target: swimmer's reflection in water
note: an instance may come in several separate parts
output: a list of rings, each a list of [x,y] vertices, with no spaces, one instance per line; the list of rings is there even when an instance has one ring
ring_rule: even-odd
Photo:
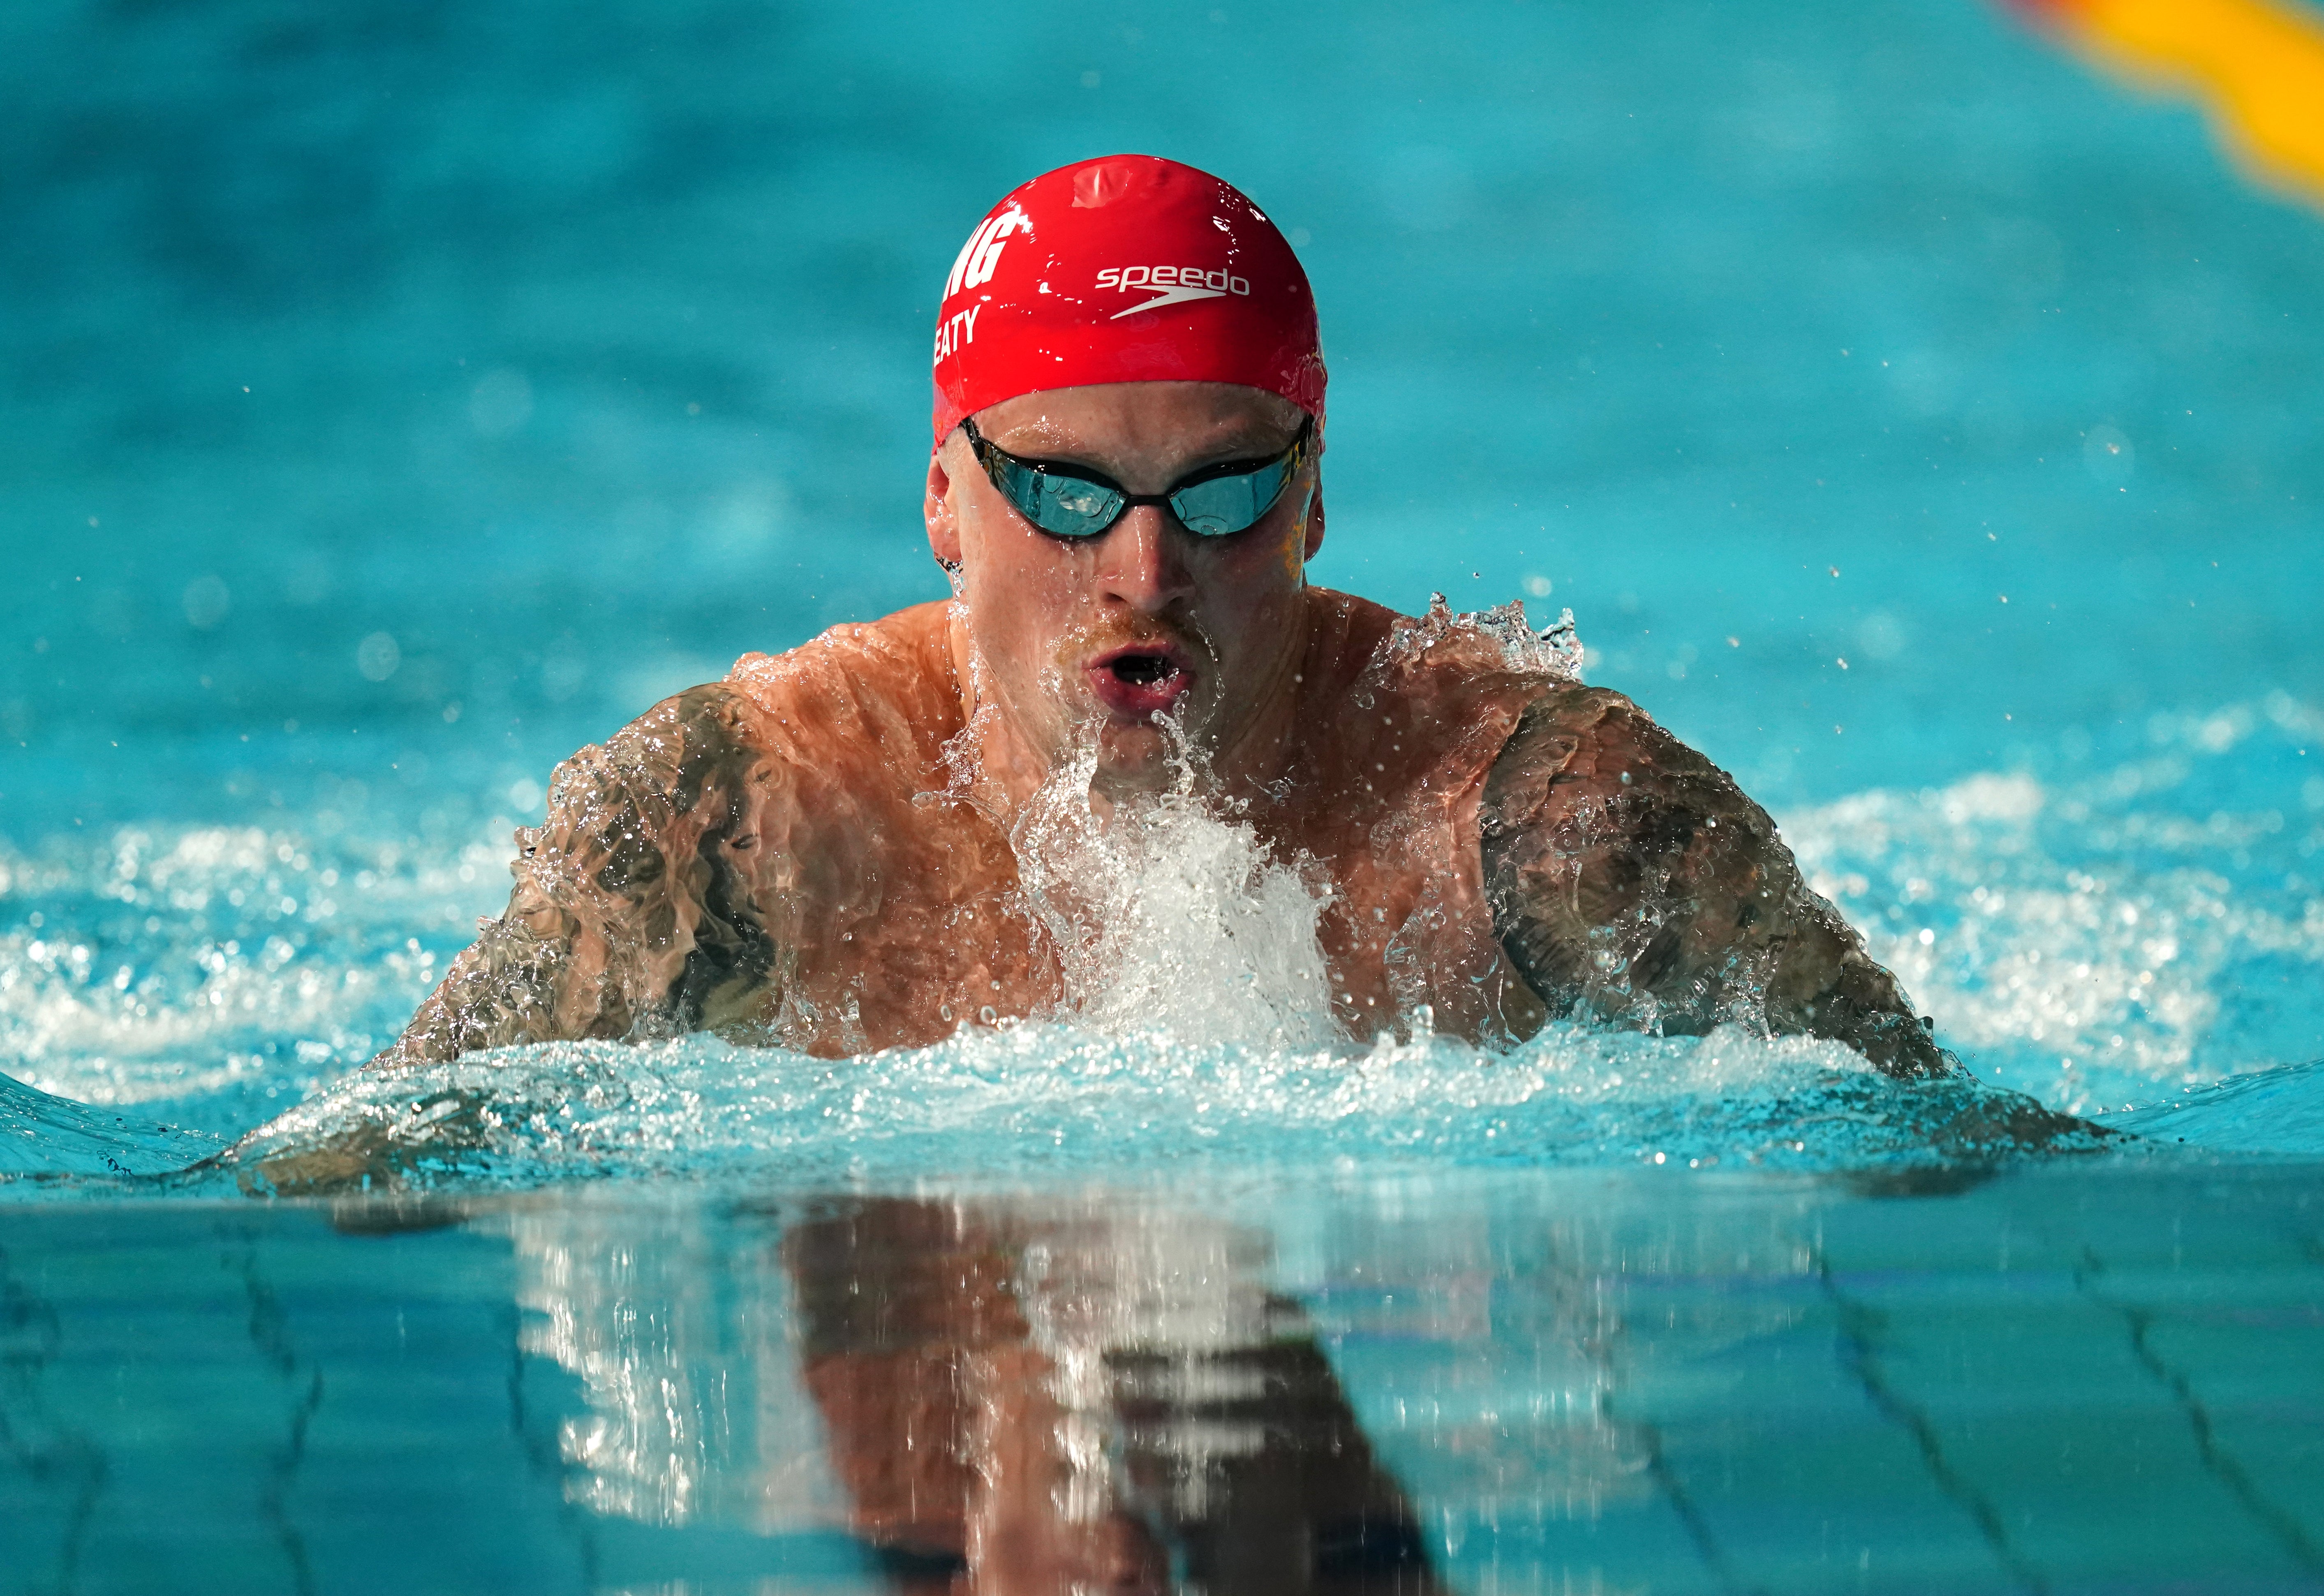
[[[790,1230],[780,1248],[799,1302],[805,1383],[823,1417],[854,1530],[877,1554],[898,1591],[914,1595],[1065,1596],[1077,1592],[1376,1593],[1437,1591],[1410,1505],[1377,1462],[1329,1365],[1292,1305],[1258,1282],[1252,1238],[1171,1216],[1084,1214],[1054,1219],[1003,1209],[900,1201],[855,1203]]]

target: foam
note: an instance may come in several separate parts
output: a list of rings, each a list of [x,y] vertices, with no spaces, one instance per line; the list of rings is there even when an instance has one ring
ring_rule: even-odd
[[[1426,1032],[1360,1048],[1333,1029],[1314,932],[1320,890],[1296,862],[1268,860],[1237,820],[1194,804],[1184,785],[1110,828],[1061,785],[1024,844],[1047,899],[1071,973],[1066,1012],[1028,1025],[971,1028],[938,1047],[835,1063],[715,1043],[549,1045],[387,1080],[350,1074],[395,1032],[503,889],[506,819],[419,836],[375,823],[300,827],[130,826],[35,854],[1,852],[0,1070],[43,1093],[231,1137],[304,1098],[253,1150],[309,1147],[360,1121],[396,1125],[391,1150],[443,1178],[538,1179],[678,1171],[721,1178],[779,1167],[870,1182],[1203,1166],[1334,1166],[1336,1160],[1746,1163],[1817,1167],[1907,1157],[1940,1104],[1878,1082],[1844,1048],[1729,1032],[1695,1039],[1594,1034],[1560,1026],[1507,1055],[1476,1051]],[[2078,770],[1986,772],[1937,789],[1872,791],[1785,817],[1784,831],[1809,869],[1983,1078],[2075,1112],[2184,1105],[2225,1148],[2315,1150],[2309,1121],[2188,1087],[2324,1055],[2324,894],[2308,880],[2324,837],[2324,783],[2294,806],[2315,715],[2282,697],[2153,720],[2111,761]],[[17,1102],[9,1123],[37,1145],[58,1114]],[[56,1167],[81,1167],[58,1128]],[[503,1102],[479,1131],[471,1107]]]
[[[1181,1042],[1194,1046],[1241,1043],[1295,1048],[1323,1044],[1339,1035],[1330,1007],[1330,978],[1316,931],[1328,892],[1319,872],[1271,859],[1249,825],[1217,811],[1197,796],[1195,770],[1183,743],[1173,748],[1171,789],[1145,802],[1114,805],[1102,819],[1089,795],[1098,763],[1094,748],[1082,748],[1038,793],[1011,835],[1025,891],[1061,953],[1066,1011],[1081,1027],[1113,1036],[1166,1025]]]
[[[968,1030],[937,1047],[833,1061],[694,1037],[651,1044],[556,1043],[505,1050],[411,1072],[349,1076],[255,1133],[236,1151],[241,1167],[293,1191],[324,1170],[329,1180],[518,1185],[605,1176],[867,1190],[1084,1180],[1232,1183],[1261,1171],[1518,1166],[1826,1168],[2004,1155],[2012,1149],[2005,1122],[2023,1099],[1970,1084],[1906,1085],[1886,1080],[1845,1047],[1801,1038],[1763,1039],[1730,1028],[1697,1039],[1597,1033],[1559,1024],[1506,1055],[1433,1036],[1313,1050],[1188,1045],[1164,1029],[1116,1038],[1048,1022]]]
[[[2236,1073],[2324,1055],[2324,896],[2308,863],[2324,843],[2324,816],[2273,805],[2234,809],[2216,801],[2250,785],[2244,764],[2267,756],[2250,742],[2270,729],[2305,740],[2305,714],[2285,700],[2265,713],[2240,705],[2201,715],[2157,717],[2138,756],[2105,770],[2044,780],[2029,772],[1982,773],[1938,789],[1869,792],[1787,817],[1782,828],[1812,881],[1864,931],[1872,955],[1894,970],[1950,1045],[1983,1075],[2072,1113],[2117,1110]]]
[[[511,823],[498,816],[447,844],[405,836],[324,835],[286,828],[151,826],[122,827],[78,849],[31,856],[0,851],[0,899],[17,909],[17,925],[0,934],[0,1051],[9,1073],[37,1089],[85,1102],[115,1105],[168,1103],[185,1110],[220,1094],[293,1099],[322,1078],[361,1063],[395,1034],[480,912],[501,894]]]

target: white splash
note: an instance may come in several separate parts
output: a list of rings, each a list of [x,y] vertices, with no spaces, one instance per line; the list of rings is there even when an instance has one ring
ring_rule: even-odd
[[[2185,760],[2188,746],[2213,754],[2231,745],[2225,712],[2172,733],[2164,755],[2083,779],[2047,784],[2024,772],[1975,774],[1942,789],[1865,792],[1786,819],[1783,829],[1814,885],[1864,931],[1869,950],[1937,1020],[1938,1036],[1983,1075],[2073,1113],[2118,1109],[2185,1084],[2317,1056],[2324,1037],[2324,899],[2297,870],[2324,842],[2324,827],[2276,809],[2190,816],[2154,803],[2157,795],[2196,797],[2227,784]]]
[[[466,834],[441,840],[219,826],[124,826],[74,850],[29,857],[0,848],[0,1069],[41,1090],[86,1102],[118,1105],[193,1097],[239,1089],[297,1091],[316,1076],[359,1063],[390,1037],[441,973],[439,955],[412,934],[469,925],[504,892],[507,820],[497,816]]]
[[[1011,835],[1026,894],[1060,951],[1067,1015],[1084,1029],[1115,1036],[1164,1028],[1186,1044],[1313,1048],[1341,1038],[1331,1013],[1329,975],[1316,928],[1330,890],[1291,863],[1271,858],[1250,827],[1198,793],[1194,767],[1182,748],[1174,751],[1175,784],[1160,796],[1099,813],[1090,796],[1097,758],[1093,745],[1063,763],[1021,815]]]

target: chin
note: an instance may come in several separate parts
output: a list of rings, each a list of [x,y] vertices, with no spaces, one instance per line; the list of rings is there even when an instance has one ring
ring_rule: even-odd
[[[1151,724],[1110,723],[1100,729],[1096,780],[1105,786],[1124,790],[1161,790],[1171,784],[1173,778],[1170,741],[1160,727]]]

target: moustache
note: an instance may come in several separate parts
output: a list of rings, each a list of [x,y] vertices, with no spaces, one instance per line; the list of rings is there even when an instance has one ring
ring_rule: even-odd
[[[1084,661],[1098,655],[1127,649],[1150,649],[1176,654],[1192,664],[1199,674],[1217,663],[1217,651],[1199,631],[1182,627],[1149,614],[1119,613],[1075,627],[1063,634],[1051,650],[1051,668],[1067,680],[1078,675]]]

